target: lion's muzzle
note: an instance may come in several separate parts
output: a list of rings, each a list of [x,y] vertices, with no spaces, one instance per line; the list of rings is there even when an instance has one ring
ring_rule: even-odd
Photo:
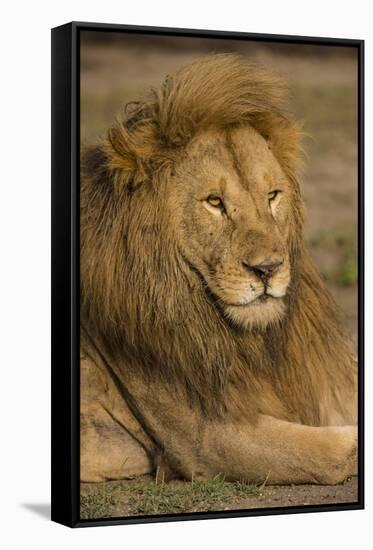
[[[243,267],[249,271],[254,272],[255,275],[260,278],[265,286],[268,286],[268,281],[273,274],[278,271],[278,269],[283,265],[283,260],[275,259],[270,260],[266,260],[260,263],[255,265],[250,265],[243,261]]]

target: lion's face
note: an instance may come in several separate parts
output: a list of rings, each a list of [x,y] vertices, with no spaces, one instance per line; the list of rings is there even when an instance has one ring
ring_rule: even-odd
[[[291,208],[291,186],[265,139],[250,126],[227,131],[207,131],[199,134],[188,146],[183,159],[175,170],[169,196],[180,250],[184,258],[200,275],[220,311],[235,324],[245,327],[264,326],[281,318],[285,310],[284,298],[290,284],[289,239],[289,224]]]

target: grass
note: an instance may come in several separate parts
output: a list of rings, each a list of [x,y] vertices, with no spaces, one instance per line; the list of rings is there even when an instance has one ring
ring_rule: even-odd
[[[346,287],[356,285],[358,273],[357,268],[357,243],[356,228],[353,226],[344,226],[338,227],[332,230],[319,232],[313,235],[309,241],[310,246],[315,250],[323,250],[325,254],[329,254],[334,256],[336,260],[334,269],[323,269],[322,273],[325,279],[341,287]]]
[[[102,518],[107,516],[109,510],[116,504],[115,495],[115,488],[110,486],[109,484],[103,484],[97,491],[82,495],[80,501],[81,515],[81,519],[87,519]]]
[[[351,286],[357,282],[357,271],[356,254],[354,254],[350,251],[347,251],[343,257],[341,263],[340,268],[336,275],[336,282],[341,286]]]
[[[223,509],[225,504],[236,500],[239,509],[239,500],[260,495],[264,485],[254,485],[243,482],[226,482],[222,476],[218,476],[213,479],[206,481],[183,482],[177,481],[166,483],[157,483],[153,481],[132,481],[110,482],[101,484],[89,492],[81,495],[81,519],[88,519],[101,518],[115,515],[115,509],[125,510],[127,515],[152,515],[207,511]]]

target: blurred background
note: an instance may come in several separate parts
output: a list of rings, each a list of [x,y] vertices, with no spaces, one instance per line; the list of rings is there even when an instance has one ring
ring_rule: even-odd
[[[200,56],[212,52],[236,52],[249,60],[256,62],[288,79],[291,92],[290,109],[304,124],[305,139],[303,145],[305,156],[302,184],[307,210],[306,237],[312,254],[320,271],[340,308],[345,326],[356,342],[357,322],[357,90],[357,52],[355,48],[217,39],[186,37],[152,36],[136,34],[84,31],[81,36],[81,144],[93,144],[102,136],[126,103],[144,96],[149,86],[158,86],[167,75]]]

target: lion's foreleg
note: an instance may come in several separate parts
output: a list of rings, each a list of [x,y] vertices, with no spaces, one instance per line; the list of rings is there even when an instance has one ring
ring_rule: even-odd
[[[188,479],[211,478],[221,474],[228,480],[244,480],[258,482],[265,480],[271,484],[306,483],[335,484],[356,473],[357,433],[355,426],[334,426],[314,427],[288,422],[264,415],[259,415],[255,422],[210,421],[193,411],[183,403],[166,403],[158,401],[157,407],[153,409],[153,401],[150,397],[147,401],[147,409],[143,410],[143,424],[148,426],[154,438],[163,449],[164,461],[172,471]]]
[[[198,408],[191,408],[182,397],[178,398],[161,383],[144,384],[142,376],[134,370],[123,369],[114,364],[112,369],[120,380],[121,391],[133,416],[161,453],[163,465],[176,474],[187,479],[200,478],[211,478],[219,474],[230,480],[246,480],[256,482],[265,480],[269,483],[310,483],[333,484],[342,481],[356,471],[356,426],[331,426],[315,427],[285,421],[266,415],[259,415],[254,419],[237,422],[228,417],[223,420],[212,420],[204,416]]]
[[[267,480],[268,483],[276,484],[283,483],[309,483],[334,484],[342,481],[348,476],[356,473],[356,426],[334,427],[313,427],[282,421],[269,416],[260,415],[257,422],[252,426],[229,423],[206,426],[206,430],[203,439],[203,452],[199,453],[203,466],[199,474],[207,477],[221,473],[228,479],[245,479],[251,481]]]

